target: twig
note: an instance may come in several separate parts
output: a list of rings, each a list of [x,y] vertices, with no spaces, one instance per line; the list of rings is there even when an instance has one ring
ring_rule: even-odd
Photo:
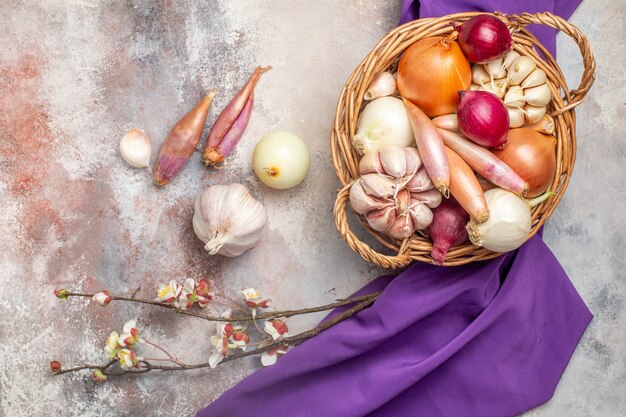
[[[317,335],[343,321],[357,314],[374,303],[379,293],[373,293],[368,296],[358,297],[362,301],[357,304],[329,320],[307,331],[282,339],[273,342],[269,344],[255,349],[226,356],[220,363],[225,363],[234,360],[262,353],[283,345],[296,346],[308,339]],[[176,366],[168,365],[156,365],[149,362],[149,360],[143,359],[139,361],[144,367],[138,370],[127,370],[122,374],[139,374],[149,372],[153,370],[170,371],[179,371],[206,368],[210,366],[208,362],[204,363],[187,365],[182,363]],[[57,375],[87,369],[98,369],[108,375],[112,375],[107,369],[117,361],[113,360],[108,363],[100,366],[87,364],[72,368],[64,369],[55,373]],[[348,300],[344,300],[337,302],[346,305]]]
[[[375,300],[381,292],[372,293],[357,297],[338,300],[336,302],[316,307],[291,310],[265,312],[257,315],[256,319],[262,319],[284,317],[286,318],[299,315],[330,310],[336,308],[368,300]],[[111,296],[111,301],[122,301],[153,305],[175,311],[179,314],[200,318],[208,321],[223,322],[233,322],[252,321],[256,320],[251,316],[236,316],[229,318],[206,315],[187,310],[183,310],[171,304],[164,303],[150,300],[116,296]],[[68,292],[67,297],[77,297],[92,298],[95,294],[74,293]]]

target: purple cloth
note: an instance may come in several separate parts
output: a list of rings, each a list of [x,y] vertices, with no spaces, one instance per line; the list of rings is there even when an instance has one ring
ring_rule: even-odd
[[[538,235],[517,250],[492,260],[456,267],[440,267],[416,262],[397,277],[381,276],[356,293],[363,294],[378,290],[384,291],[373,306],[294,348],[273,366],[254,373],[198,413],[196,417],[359,417],[363,416],[384,417],[497,417],[514,416],[549,400],[578,342],[593,317],[558,262]],[[500,10],[504,12],[552,10],[567,18],[575,8],[579,0],[566,2],[508,1],[506,9],[495,1],[465,0],[447,1],[422,1],[420,13],[423,17],[469,10]],[[402,21],[415,18],[417,6],[405,0]],[[554,54],[554,34],[537,34]]]

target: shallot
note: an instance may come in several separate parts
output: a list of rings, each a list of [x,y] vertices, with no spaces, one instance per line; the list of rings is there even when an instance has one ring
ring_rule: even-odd
[[[479,173],[482,177],[499,186],[520,195],[525,195],[529,188],[529,184],[526,182],[507,165],[492,153],[486,149],[470,141],[458,134],[440,129],[440,133],[446,146],[450,148],[455,152],[471,167]]]
[[[489,217],[489,210],[486,203],[482,189],[476,177],[469,166],[464,162],[462,158],[446,146],[445,148],[450,166],[450,193],[477,223],[484,223]]]
[[[434,261],[439,264],[443,264],[448,251],[451,247],[465,242],[468,238],[467,231],[465,227],[470,218],[469,214],[465,211],[453,197],[443,200],[437,208],[433,210],[433,219],[427,230],[430,237],[433,242],[433,246],[431,251],[431,255]]]
[[[408,100],[403,99],[408,113],[418,150],[426,171],[437,189],[447,197],[449,194],[449,185],[450,171],[444,145],[436,127],[424,112]]]
[[[206,96],[188,113],[173,127],[160,149],[153,172],[153,179],[157,184],[162,186],[168,184],[174,176],[180,172],[186,165],[190,158],[197,149],[205,123],[208,112],[216,92],[212,91]]]
[[[272,69],[271,65],[266,67],[257,67],[245,85],[224,109],[217,118],[209,133],[205,149],[203,153],[203,158],[206,165],[214,166],[222,162],[227,155],[232,151],[242,136],[248,124],[250,117],[254,99],[254,89],[262,74]]]

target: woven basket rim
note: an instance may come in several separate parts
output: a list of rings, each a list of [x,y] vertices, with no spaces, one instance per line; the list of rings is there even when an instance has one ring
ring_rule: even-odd
[[[352,143],[359,114],[364,106],[363,94],[375,76],[396,63],[399,56],[405,49],[419,39],[436,36],[446,36],[453,32],[451,22],[459,23],[484,12],[465,12],[434,18],[423,18],[408,22],[394,29],[382,38],[354,70],[344,85],[339,97],[330,137],[331,153],[336,173],[342,185],[335,202],[334,213],[336,227],[350,248],[361,255],[366,261],[391,269],[405,267],[413,261],[419,261],[436,264],[430,256],[432,245],[429,239],[415,234],[405,240],[396,240],[371,229],[360,215],[353,213],[364,228],[389,254],[379,253],[356,236],[348,224],[347,210],[350,185],[358,176],[358,164],[359,156]],[[587,38],[579,29],[562,18],[548,12],[536,13],[504,14],[496,12],[490,13],[500,19],[510,28],[514,41],[514,50],[533,59],[546,72],[553,97],[548,108],[555,121],[557,172],[549,189],[557,194],[532,210],[532,228],[528,238],[534,235],[556,208],[568,184],[574,165],[576,153],[576,122],[574,108],[582,102],[595,80],[595,61]],[[562,71],[550,53],[525,27],[530,24],[543,24],[564,32],[576,42],[582,55],[583,71],[579,87],[570,91]],[[443,265],[449,266],[489,259],[503,255],[466,243],[450,249]]]

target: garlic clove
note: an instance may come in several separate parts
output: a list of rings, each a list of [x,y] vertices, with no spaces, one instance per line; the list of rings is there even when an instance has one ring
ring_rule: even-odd
[[[503,62],[503,66],[505,71],[508,72],[509,69],[515,60],[520,57],[519,53],[515,51],[511,51],[504,57]]]
[[[364,189],[360,180],[352,185],[349,196],[351,206],[358,214],[366,214],[374,210],[378,210],[386,207],[393,203],[387,202],[379,198],[367,194]]]
[[[480,85],[488,82],[492,79],[491,78],[488,72],[486,71],[484,66],[482,65],[477,64],[472,67],[472,82],[475,84]]]
[[[544,83],[538,86],[529,88],[524,90],[524,96],[528,104],[533,106],[540,107],[546,106],[550,101],[552,97],[551,91],[548,85]]]
[[[130,165],[137,168],[145,168],[149,167],[152,149],[152,146],[150,140],[144,130],[133,128],[126,133],[122,138],[119,145],[120,154],[125,161]]]
[[[413,199],[410,208],[409,213],[413,221],[416,230],[421,230],[425,229],[432,223],[433,217],[433,212],[424,204],[420,201]]]
[[[498,59],[491,61],[485,65],[485,69],[488,74],[494,79],[498,79],[502,78],[506,75],[506,71],[503,65],[503,58],[498,58]]]
[[[525,116],[524,112],[521,108],[515,107],[507,107],[509,118],[510,128],[517,128],[523,126],[525,122]]]
[[[407,176],[411,175],[412,176],[422,167],[422,163],[421,158],[416,148],[404,148],[403,150],[405,155],[406,161],[406,174]]]
[[[364,95],[364,100],[372,100],[381,97],[392,95],[396,90],[396,80],[394,76],[389,72],[382,72],[372,82],[367,90]]]
[[[387,232],[396,220],[396,212],[394,207],[387,207],[387,208],[376,210],[369,212],[366,216],[368,223],[374,230],[381,232]]]
[[[378,197],[385,198],[394,196],[396,192],[397,188],[395,181],[390,177],[383,175],[373,173],[375,174],[366,174],[361,177],[361,183],[366,193]]]
[[[424,204],[428,207],[432,209],[437,208],[441,204],[442,198],[442,193],[437,190],[438,189],[432,189],[417,193],[412,193],[411,196],[412,200]]]
[[[400,178],[404,176],[406,172],[406,157],[402,148],[395,146],[387,146],[380,149],[379,154],[380,161],[385,173],[395,178]]]
[[[477,84],[471,84],[470,89],[472,91],[477,91],[481,90],[482,86]]]
[[[554,134],[555,130],[555,125],[554,120],[551,115],[545,114],[538,122],[530,124],[525,127],[536,131],[542,133],[550,135]]]
[[[397,195],[395,200],[396,212],[396,216],[398,217],[407,213],[411,202],[411,195],[409,191],[403,188]]]
[[[397,239],[402,239],[407,238],[411,236],[415,230],[411,216],[407,212],[407,214],[397,217],[395,221],[388,231],[389,235]]]
[[[536,62],[529,57],[525,56],[520,56],[513,62],[507,73],[507,77],[511,85],[520,85],[523,81],[536,67]]]
[[[411,179],[404,187],[412,193],[419,193],[428,190],[433,189],[434,185],[432,181],[426,171],[424,167],[421,167],[415,174]]]
[[[524,90],[519,86],[514,86],[510,86],[503,100],[506,106],[511,107],[520,107],[524,106],[525,102],[524,95]]]
[[[526,105],[524,108],[527,123],[535,123],[541,120],[546,113],[546,106],[541,107],[537,107],[529,105]]]
[[[543,84],[547,81],[546,73],[540,68],[536,68],[525,78],[521,84],[522,88],[528,88],[537,86]]]
[[[384,173],[383,168],[379,156],[378,150],[374,150],[372,151],[366,152],[359,162],[359,172],[362,176],[364,174],[375,173]]]
[[[480,90],[489,92],[494,94],[502,99],[507,91],[508,81],[505,77],[501,79],[495,79],[481,86]]]

